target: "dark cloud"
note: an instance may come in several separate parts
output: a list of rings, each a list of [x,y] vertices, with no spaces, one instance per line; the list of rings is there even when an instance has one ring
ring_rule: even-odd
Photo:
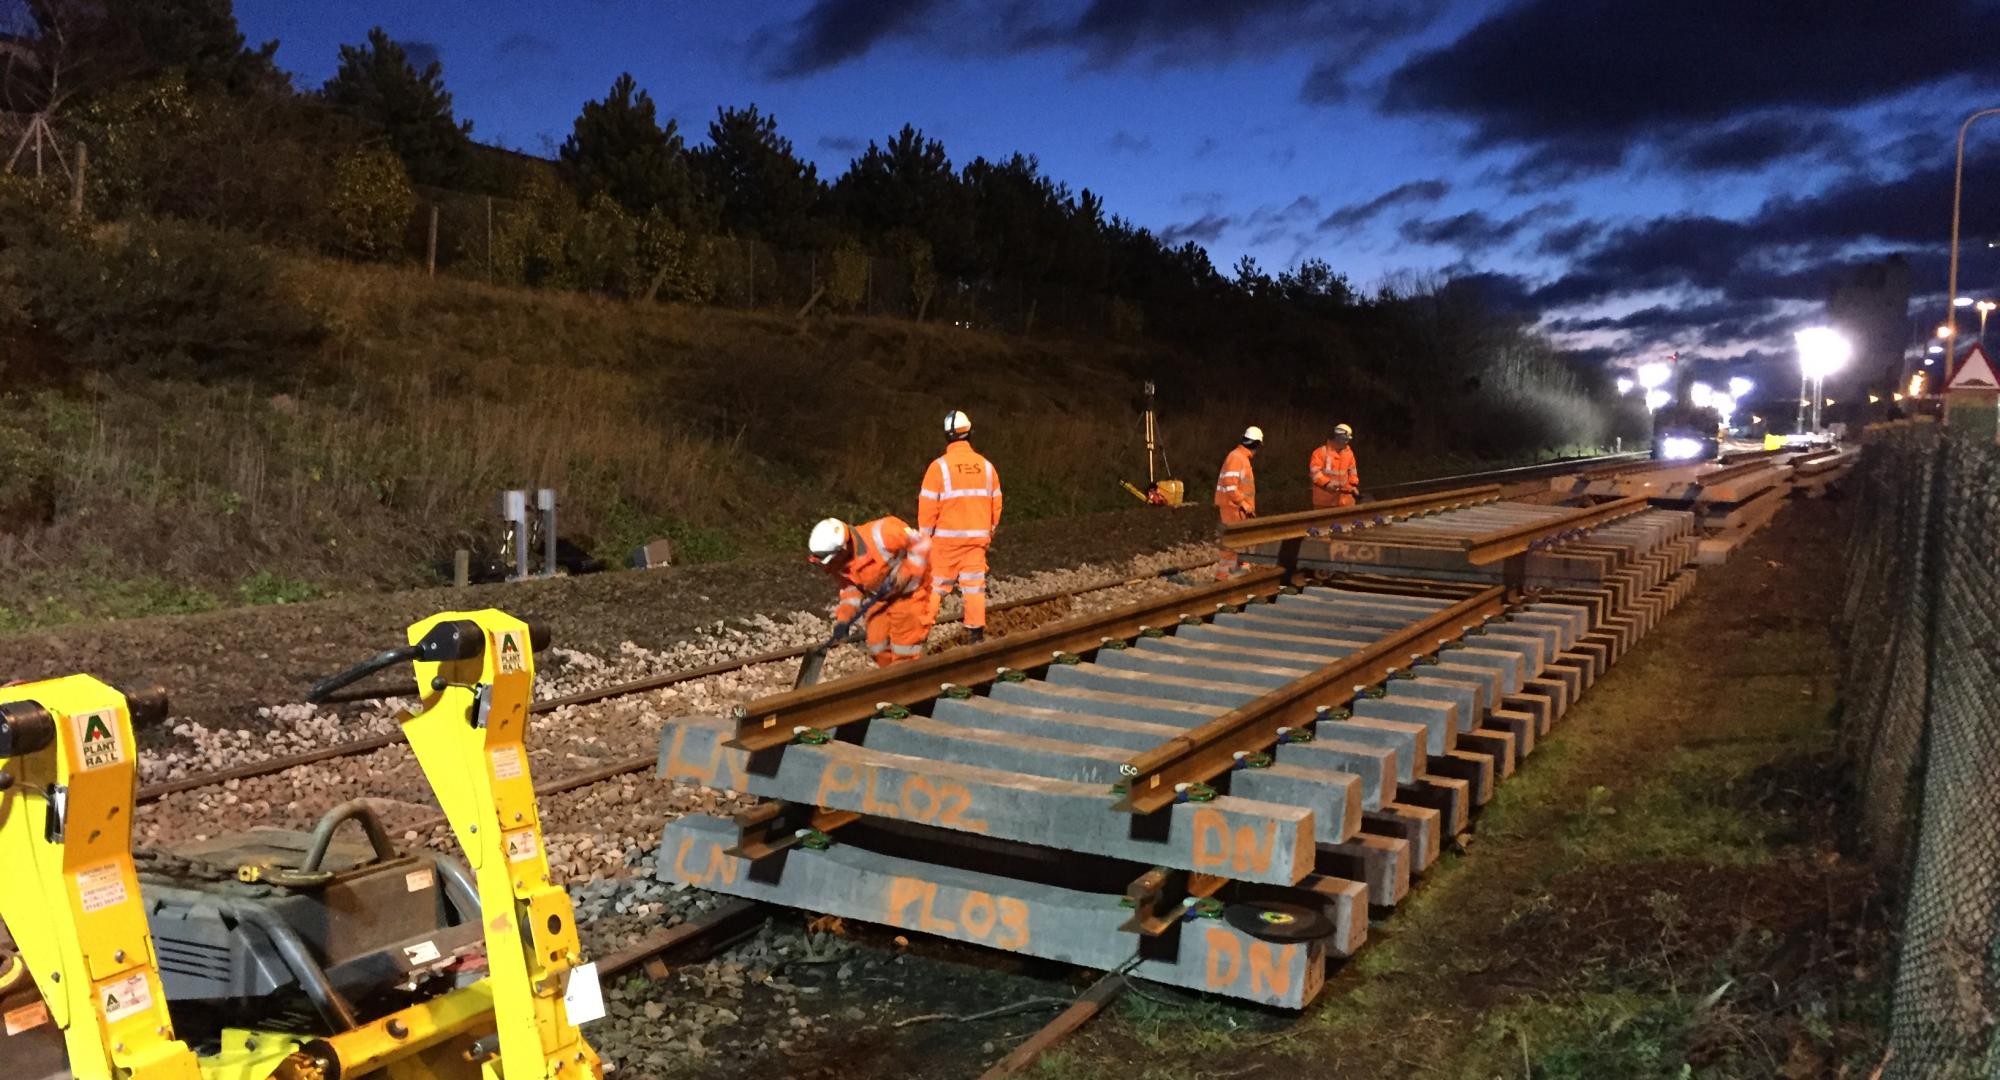
[[[558,46],[551,40],[536,34],[526,33],[516,33],[502,40],[494,51],[498,56],[509,59],[547,57],[557,55]]]
[[[1228,227],[1235,223],[1235,219],[1229,215],[1211,212],[1193,221],[1171,225],[1161,230],[1159,234],[1161,241],[1171,247],[1190,241],[1205,245],[1214,243]]]
[[[1149,137],[1120,130],[1108,139],[1105,145],[1108,150],[1139,155],[1151,153],[1153,143]]]
[[[1532,297],[1532,289],[1523,278],[1509,274],[1494,272],[1467,272],[1453,275],[1446,288],[1470,292],[1491,310],[1506,313],[1532,315],[1536,310]]]
[[[859,154],[865,146],[865,141],[855,136],[832,135],[822,135],[816,141],[817,146],[826,151],[851,154]]]
[[[1512,217],[1496,218],[1478,209],[1439,219],[1416,218],[1404,221],[1399,229],[1400,235],[1409,242],[1456,248],[1466,252],[1482,251],[1506,244],[1532,226],[1569,217],[1575,208],[1568,200],[1541,204]]]
[[[1078,54],[1095,67],[1131,63],[1201,67],[1280,50],[1308,49],[1328,64],[1353,65],[1377,53],[1384,46],[1426,27],[1436,15],[1443,0],[1196,0],[1089,0],[1081,5],[1060,0],[812,0],[802,15],[788,23],[768,28],[753,36],[752,51],[774,77],[802,77],[861,57],[880,44],[901,37],[914,38],[953,53],[1002,54],[1054,50]]]
[[[919,28],[928,16],[945,5],[942,0],[815,0],[806,12],[779,33],[783,40],[775,45],[777,54],[768,65],[769,74],[779,78],[794,78],[808,75],[863,56],[881,42]],[[761,52],[774,44],[767,38],[758,45]]]
[[[1854,149],[1855,134],[1844,125],[1829,119],[1787,114],[1767,114],[1722,127],[1700,126],[1661,140],[1657,150],[1663,162],[1678,171],[1712,173],[1751,171],[1781,159],[1808,157],[1832,158],[1849,156]]]
[[[1370,200],[1337,208],[1319,223],[1320,230],[1353,229],[1368,223],[1386,211],[1399,206],[1434,203],[1445,197],[1451,189],[1449,182],[1441,178],[1404,183]]]
[[[1535,246],[1535,253],[1542,256],[1563,257],[1572,257],[1596,240],[1603,232],[1606,227],[1602,221],[1584,220],[1553,227],[1542,233]]]
[[[1686,0],[1673,4],[1600,0],[1526,0],[1499,9],[1450,44],[1409,58],[1389,77],[1382,101],[1391,112],[1450,116],[1470,123],[1472,146],[1523,148],[1519,182],[1525,184],[1614,167],[1632,147],[1652,142],[1689,148],[1716,169],[1749,169],[1797,153],[1822,151],[1840,135],[1821,123],[1795,117],[1872,103],[1950,79],[1981,86],[2000,85],[2000,70],[1976,49],[1953,49],[1948,42],[1977,39],[1991,24],[1992,0],[1907,0],[1894,4],[1858,1],[1811,6],[1738,0]]]

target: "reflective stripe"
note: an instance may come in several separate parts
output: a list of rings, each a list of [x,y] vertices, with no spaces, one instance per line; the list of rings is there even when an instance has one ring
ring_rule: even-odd
[[[1218,485],[1215,490],[1218,492],[1231,491],[1229,492],[1238,491],[1238,486],[1234,484],[1228,485]]]
[[[983,582],[986,576],[986,571],[964,571],[960,576],[965,579]]]
[[[991,530],[981,529],[937,529],[933,535],[940,538],[990,538]]]
[[[886,559],[886,546],[882,534],[879,519],[871,528],[877,556]]]
[[[1241,471],[1225,471],[1220,474],[1220,476],[1225,478],[1230,477],[1242,477],[1245,473]]]
[[[936,500],[940,498],[940,495],[929,490],[920,490],[920,498]]]
[[[890,646],[890,651],[896,655],[905,656],[921,656],[924,651],[924,645],[903,645],[898,644]]]
[[[977,489],[959,489],[946,492],[940,495],[927,495],[932,498],[946,501],[955,499],[973,497],[989,497],[995,493],[990,488],[981,488]]]
[[[961,587],[961,591],[966,595],[981,594],[985,592],[983,585],[978,585],[966,584]]]
[[[954,583],[957,579],[952,577],[942,576],[933,576],[932,580],[934,587],[942,588]]]

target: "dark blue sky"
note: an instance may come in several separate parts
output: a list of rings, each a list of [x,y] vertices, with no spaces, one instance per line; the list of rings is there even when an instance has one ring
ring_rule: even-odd
[[[1790,331],[1817,317],[1830,274],[1852,259],[1897,250],[1910,255],[1919,295],[1941,294],[1952,129],[1966,110],[2000,101],[1999,68],[1982,51],[1945,46],[1993,37],[1990,2],[1919,0],[1800,3],[1789,0],[996,0],[851,0],[522,3],[237,0],[238,19],[252,41],[280,40],[279,62],[311,88],[331,74],[337,49],[375,25],[436,55],[474,137],[540,153],[561,142],[580,106],[629,69],[695,142],[718,105],[758,103],[826,177],[907,121],[944,142],[956,162],[1029,151],[1058,179],[1102,193],[1109,209],[1170,238],[1199,241],[1224,268],[1247,252],[1272,270],[1316,255],[1367,287],[1403,271],[1490,274],[1495,296],[1534,308],[1569,342],[1629,363],[1663,353],[1790,362]],[[1991,177],[1992,196],[1969,184],[1967,292],[2000,287],[2000,262],[1984,246],[2000,223],[2000,154],[1980,150],[1968,175]]]

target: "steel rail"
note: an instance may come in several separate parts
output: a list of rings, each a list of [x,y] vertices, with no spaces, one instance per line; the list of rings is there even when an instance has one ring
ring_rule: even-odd
[[[1367,502],[1345,507],[1311,509],[1223,525],[1218,536],[1225,548],[1246,548],[1260,544],[1301,538],[1351,523],[1358,525],[1379,524],[1385,519],[1460,508],[1499,500],[1501,491],[1496,484],[1445,491],[1441,493]]]
[[[1399,483],[1368,489],[1367,494],[1376,499],[1400,497],[1483,484],[1511,484],[1553,478],[1589,469],[1612,470],[1642,463],[1650,459],[1649,450],[1613,454],[1566,458],[1541,463]]]
[[[1645,495],[1634,495],[1574,511],[1555,518],[1467,538],[1462,544],[1468,559],[1473,566],[1484,566],[1526,552],[1543,543],[1576,531],[1589,529],[1650,509],[1650,502]]]
[[[1425,619],[1285,685],[1131,759],[1120,768],[1128,778],[1127,789],[1114,808],[1138,814],[1154,813],[1184,798],[1184,785],[1203,784],[1239,766],[1242,755],[1261,753],[1287,737],[1286,729],[1299,730],[1314,722],[1320,708],[1342,708],[1369,687],[1412,665],[1414,661],[1504,612],[1507,591],[1498,585],[1487,587]]]
[[[1170,624],[1185,616],[1276,594],[1285,574],[1278,567],[1250,572],[1240,577],[1106,612],[1055,621],[1040,627],[832,682],[776,694],[736,708],[737,734],[727,745],[752,751],[766,750],[790,743],[799,729],[828,730],[874,717],[883,705],[907,706],[936,697],[944,685],[975,686],[991,682],[1008,670],[1043,667],[1059,656],[1093,651],[1109,640],[1132,639],[1148,628]]]
[[[361,755],[404,742],[400,730],[337,743],[293,755],[254,762],[140,787],[135,798],[138,804],[148,804],[174,794],[272,774],[328,760]],[[726,660],[534,702],[530,714],[544,714],[563,707],[593,703],[654,690],[762,664],[798,659],[814,645],[801,645]],[[989,605],[989,615],[1041,605],[1109,589],[1127,586],[1212,565],[1206,561],[1166,568],[1155,573],[1098,583],[1070,591],[1054,590]],[[392,696],[418,696],[414,683],[406,690],[388,691],[347,700],[375,700]],[[584,774],[583,784],[605,778]],[[619,766],[612,775],[636,770]],[[649,754],[640,767],[653,761]],[[957,621],[957,615],[939,622]]]

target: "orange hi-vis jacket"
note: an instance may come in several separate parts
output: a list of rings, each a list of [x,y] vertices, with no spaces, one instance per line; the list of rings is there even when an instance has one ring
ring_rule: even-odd
[[[1001,518],[1003,501],[999,475],[992,463],[975,450],[966,439],[949,443],[943,455],[933,461],[925,473],[919,495],[919,529],[927,536],[955,544],[988,545]]]
[[[1355,493],[1359,487],[1358,467],[1351,447],[1333,448],[1324,444],[1314,450],[1311,456],[1309,468],[1316,504],[1326,498]]]
[[[888,601],[927,596],[931,540],[896,516],[886,516],[852,528],[850,542],[855,551],[838,573],[843,582],[834,618],[838,621],[849,621],[859,614],[863,601],[882,587],[892,572],[898,585]]]
[[[1222,467],[1215,490],[1215,505],[1225,510],[1238,509],[1245,513],[1254,514],[1256,510],[1254,473],[1249,448],[1239,445],[1230,451]]]

